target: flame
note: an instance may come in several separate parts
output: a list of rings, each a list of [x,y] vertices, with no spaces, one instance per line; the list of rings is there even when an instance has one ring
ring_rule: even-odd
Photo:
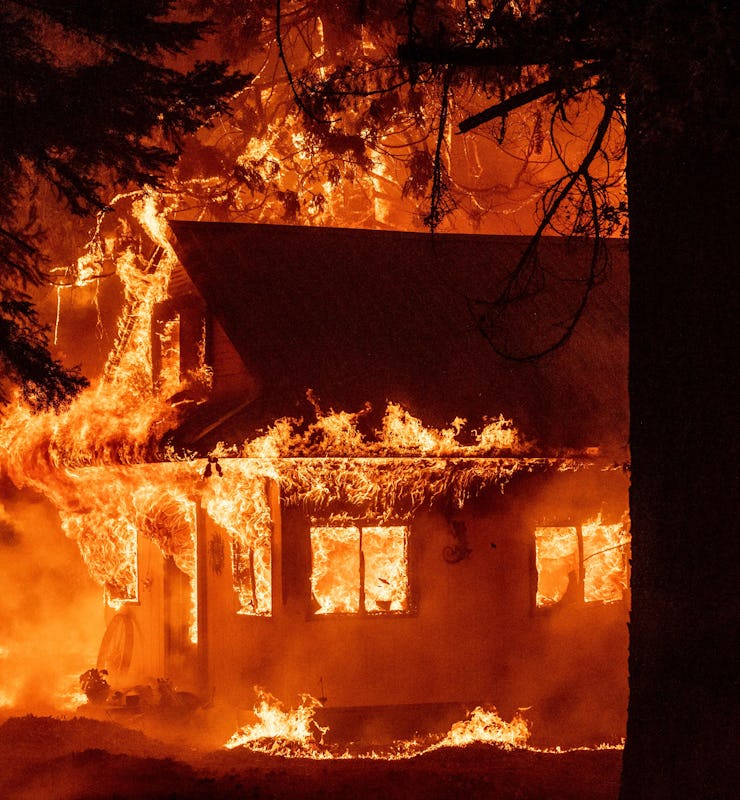
[[[408,530],[405,526],[391,526],[387,527],[366,527],[362,529],[362,551],[364,559],[364,589],[365,607],[368,612],[402,612],[408,610],[408,558],[407,554]]]
[[[490,418],[462,442],[465,420],[458,418],[442,429],[429,428],[399,404],[389,403],[379,431],[368,440],[358,423],[367,410],[322,412],[316,403],[316,420],[306,426],[296,419],[277,420],[263,435],[242,444],[239,452],[215,451],[223,475],[205,479],[206,462],[186,454],[177,456],[162,449],[163,435],[178,424],[180,408],[170,400],[194,383],[210,389],[212,377],[201,337],[199,367],[184,375],[180,363],[180,320],[175,314],[159,333],[160,364],[155,377],[152,361],[152,322],[155,306],[168,299],[170,279],[178,261],[168,239],[167,218],[246,219],[252,222],[285,222],[303,210],[302,223],[355,227],[410,227],[402,199],[408,171],[403,160],[416,151],[417,129],[406,120],[373,141],[361,110],[346,115],[345,128],[331,126],[338,140],[355,142],[356,151],[340,149],[325,160],[314,157],[322,145],[295,109],[288,81],[275,82],[276,49],[273,40],[254,50],[261,63],[244,67],[257,75],[253,87],[235,99],[235,111],[189,141],[195,152],[211,151],[211,161],[185,157],[168,181],[173,191],[135,190],[111,198],[108,211],[99,216],[92,238],[74,264],[50,270],[60,281],[58,300],[68,288],[96,285],[112,266],[125,296],[114,343],[101,375],[64,412],[35,414],[17,399],[0,421],[0,466],[18,487],[30,487],[46,496],[58,510],[64,534],[76,542],[92,577],[104,588],[107,602],[114,607],[138,599],[139,583],[138,537],[150,538],[191,580],[190,638],[197,638],[197,506],[228,535],[239,614],[268,615],[272,612],[271,511],[265,487],[275,481],[284,506],[305,509],[313,516],[324,547],[340,547],[341,533],[359,544],[347,546],[358,595],[356,600],[333,600],[324,586],[318,543],[313,589],[321,609],[360,610],[360,597],[367,613],[409,610],[406,558],[407,520],[443,497],[459,508],[487,486],[504,484],[519,470],[579,468],[579,460],[534,458],[510,419]],[[612,578],[624,550],[608,550],[623,534],[598,525],[594,533],[584,532],[586,595],[607,599],[617,596],[621,579]],[[414,116],[425,124],[433,119],[434,86],[428,91],[420,83]],[[322,21],[308,50],[318,59],[324,52]],[[367,53],[383,50],[364,28],[361,47]],[[520,191],[510,205],[534,204],[536,192],[524,202]],[[447,138],[449,164],[455,156],[456,140]],[[478,147],[461,138],[460,148]],[[391,160],[390,152],[401,153],[401,161]],[[481,175],[483,155],[475,154]]]
[[[310,531],[312,559],[311,585],[313,597],[319,605],[318,614],[333,613],[355,613],[359,611],[361,577],[360,566],[360,532],[357,527],[313,527]]]
[[[157,474],[157,480],[139,485],[131,498],[135,514],[134,521],[137,533],[155,541],[164,555],[171,556],[179,569],[190,579],[191,597],[189,628],[189,639],[196,644],[198,640],[197,546],[196,504],[191,493],[183,487],[163,485],[162,476]],[[181,468],[180,472],[192,477],[192,473]]]
[[[531,734],[528,724],[520,713],[516,713],[511,722],[507,723],[499,715],[495,709],[486,710],[479,706],[471,711],[465,720],[454,723],[450,730],[443,739],[429,749],[437,749],[447,746],[454,746],[459,747],[478,742],[499,745],[506,749],[515,748],[522,748],[526,746]]]
[[[313,596],[318,606],[317,614],[366,612],[371,613],[403,612],[408,610],[407,544],[408,530],[405,526],[369,527],[346,526],[332,527],[313,526],[310,532],[312,559],[311,585]]]
[[[572,581],[577,580],[578,570],[578,540],[576,527],[549,527],[537,528],[535,532],[536,548],[536,564],[538,579],[536,602],[537,606],[547,606],[557,604],[564,596]]]
[[[321,749],[323,736],[328,729],[317,725],[314,719],[316,709],[321,705],[319,701],[309,695],[302,695],[299,708],[286,710],[279,701],[260,687],[255,687],[258,701],[253,711],[258,721],[252,725],[242,727],[230,738],[224,747],[231,749],[241,746],[273,755],[309,757],[332,757]]]
[[[239,728],[224,745],[227,750],[242,747],[258,752],[290,758],[332,759],[407,760],[445,748],[461,748],[474,744],[484,744],[507,750],[524,749],[534,752],[558,754],[581,751],[606,750],[622,750],[625,742],[569,747],[537,747],[530,745],[531,729],[521,710],[517,711],[510,722],[506,722],[495,708],[478,706],[468,713],[465,718],[452,724],[448,732],[442,736],[431,735],[415,739],[395,741],[382,750],[344,749],[327,746],[323,739],[329,731],[329,726],[321,726],[315,721],[316,711],[322,707],[321,701],[306,694],[302,695],[299,707],[286,711],[282,703],[262,688],[256,686],[257,702],[253,710],[257,722]]]
[[[232,562],[236,593],[239,599],[239,613],[250,615],[269,615],[272,610],[271,542],[272,538],[272,518],[265,490],[267,478],[276,474],[271,465],[244,459],[221,461],[222,476],[208,481],[202,494],[202,502],[206,512],[213,521],[231,536]]]
[[[404,740],[395,742],[383,753],[332,749],[324,744],[323,739],[330,729],[315,722],[316,711],[323,706],[320,701],[307,694],[302,695],[298,708],[286,710],[282,703],[262,688],[256,686],[257,702],[253,710],[257,721],[236,731],[224,745],[226,749],[244,747],[254,751],[280,756],[319,759],[347,759],[351,758],[399,760],[412,758],[447,747],[463,747],[476,743],[485,743],[506,749],[527,748],[531,733],[527,722],[518,711],[509,723],[503,720],[494,708],[485,709],[479,706],[468,713],[466,719],[454,723],[443,737],[428,737],[424,740]]]
[[[368,612],[408,610],[405,570],[406,527],[386,524],[393,518],[402,522],[443,496],[459,507],[489,484],[503,485],[520,469],[577,468],[578,460],[531,457],[521,453],[520,437],[509,421],[501,418],[488,423],[473,444],[462,444],[456,439],[465,424],[460,419],[441,431],[428,428],[399,406],[391,402],[375,439],[366,439],[357,426],[361,412],[318,413],[316,421],[306,426],[297,420],[279,419],[264,435],[243,444],[239,458],[218,449],[220,474],[203,481],[206,463],[202,458],[144,464],[91,464],[92,454],[66,448],[72,422],[83,412],[76,408],[61,417],[24,415],[15,408],[10,433],[5,439],[6,458],[19,485],[30,485],[44,493],[57,506],[65,535],[77,542],[92,576],[105,587],[108,604],[115,605],[138,598],[137,536],[152,538],[191,580],[193,599],[191,635],[195,640],[197,623],[196,502],[230,536],[235,587],[242,614],[270,615],[272,607],[271,543],[272,518],[265,487],[272,480],[278,485],[284,506],[303,508],[329,525],[313,533],[317,565],[321,562],[319,537],[323,535],[325,549],[338,548],[342,535],[359,537],[359,528],[328,532],[337,521],[346,524],[347,513],[363,520],[364,606]],[[320,606],[355,612],[360,601],[327,601],[318,565],[313,588]],[[90,413],[87,397],[76,404],[87,410],[86,425],[104,427],[108,421]],[[138,454],[135,445],[123,440],[117,456]],[[24,451],[20,442],[31,439],[31,430],[37,438],[34,449]],[[107,445],[97,457],[110,460],[114,451]],[[81,438],[86,441],[93,435],[82,427]],[[360,560],[360,549],[349,560]]]

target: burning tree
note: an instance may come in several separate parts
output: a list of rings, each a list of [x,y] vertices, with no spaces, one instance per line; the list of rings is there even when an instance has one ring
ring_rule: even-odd
[[[203,20],[183,21],[171,18],[172,2],[164,0],[153,3],[66,4],[55,2],[26,3],[21,1],[4,4],[0,16],[3,79],[0,94],[4,119],[0,155],[0,173],[4,189],[0,205],[0,262],[2,266],[2,298],[0,308],[0,356],[5,372],[0,398],[7,403],[8,379],[19,386],[25,400],[35,408],[58,407],[87,383],[75,369],[67,369],[49,354],[46,331],[26,290],[49,279],[50,248],[64,238],[59,229],[49,242],[49,228],[70,226],[65,214],[81,217],[108,207],[111,189],[160,185],[164,171],[178,160],[184,134],[193,132],[226,107],[226,100],[245,84],[244,75],[228,75],[225,63],[202,61],[189,68],[174,67],[174,57],[191,52],[211,28]]]

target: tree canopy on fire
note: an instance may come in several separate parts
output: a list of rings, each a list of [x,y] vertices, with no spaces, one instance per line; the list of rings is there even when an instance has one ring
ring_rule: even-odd
[[[161,184],[165,170],[175,165],[182,147],[182,137],[207,123],[245,83],[245,76],[228,72],[226,63],[207,60],[180,67],[174,57],[183,58],[210,30],[208,22],[174,18],[171,0],[63,3],[55,0],[12,0],[0,8],[0,104],[3,120],[0,141],[0,179],[4,188],[0,202],[0,359],[3,365],[0,401],[6,401],[11,384],[19,387],[25,401],[37,408],[60,405],[87,383],[77,369],[67,369],[49,353],[47,335],[27,290],[44,282],[53,259],[49,227],[69,227],[64,215],[87,216],[108,206],[112,190]]]

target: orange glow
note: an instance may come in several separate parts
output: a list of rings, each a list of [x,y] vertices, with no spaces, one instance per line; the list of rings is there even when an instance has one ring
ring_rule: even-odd
[[[232,565],[235,591],[239,599],[239,614],[268,616],[272,610],[272,576],[271,553],[272,520],[265,489],[265,480],[275,472],[269,464],[260,466],[246,459],[221,460],[223,476],[208,480],[202,494],[202,504],[209,517],[229,534],[231,541]]]
[[[4,685],[0,690],[0,710],[6,707],[12,707],[15,702],[15,694],[14,687]],[[0,645],[0,661],[8,658],[10,654],[10,649],[3,645]]]
[[[400,404],[389,401],[378,430],[368,434],[360,423],[370,409],[323,411],[314,397],[315,421],[280,418],[258,437],[214,449],[220,472],[206,477],[207,460],[166,447],[166,434],[178,428],[189,402],[200,402],[212,387],[204,325],[196,367],[183,365],[189,316],[176,314],[153,330],[156,308],[170,299],[171,275],[181,268],[169,240],[168,219],[224,220],[363,228],[419,229],[422,212],[404,202],[409,160],[419,145],[418,129],[403,120],[368,149],[316,159],[317,143],[296,107],[286,81],[276,83],[274,42],[259,51],[255,82],[229,116],[191,138],[163,193],[145,189],[112,198],[86,250],[72,266],[55,268],[76,287],[102,285],[102,276],[113,271],[123,294],[114,343],[100,375],[91,376],[91,385],[62,413],[33,414],[18,401],[0,419],[0,470],[18,486],[41,492],[57,509],[64,534],[74,541],[110,608],[141,602],[143,613],[129,609],[156,639],[170,620],[155,620],[147,607],[147,559],[139,559],[138,545],[147,539],[190,580],[188,638],[197,645],[199,632],[198,583],[206,590],[206,562],[198,563],[198,546],[215,525],[228,547],[226,559],[241,625],[263,625],[244,617],[271,617],[281,594],[273,595],[273,573],[279,576],[277,509],[298,509],[311,519],[311,586],[316,614],[407,615],[416,608],[407,555],[416,514],[429,508],[460,509],[490,487],[503,487],[519,472],[578,469],[585,463],[577,457],[541,458],[509,419],[493,414],[482,421],[457,418],[430,428]],[[627,583],[623,527],[598,523],[582,526],[583,548],[560,553],[562,529],[542,528],[537,531],[538,606],[559,603],[581,567],[587,602],[621,600]],[[313,719],[320,702],[305,695],[297,708],[287,709],[259,688],[254,723],[237,731],[226,747],[244,746],[271,754],[334,758],[321,742],[325,731]],[[391,758],[409,758],[435,748],[486,742],[505,747],[526,747],[530,731],[520,715],[507,723],[494,711],[477,707],[440,740],[397,743]],[[550,177],[539,178],[542,162],[507,155],[512,193],[496,207],[496,224],[520,234]],[[481,139],[453,137],[451,122],[446,135],[445,162],[469,183],[482,187],[490,177],[491,155],[479,151]],[[475,221],[459,220],[460,230],[475,228],[491,204],[487,186],[478,199],[465,196]],[[335,132],[371,141],[361,112]],[[12,682],[0,688],[0,708],[16,703],[16,688]],[[434,87],[419,105],[419,113],[434,119]],[[58,702],[65,711],[84,699],[71,691]],[[201,163],[187,155],[189,148],[211,154]],[[377,44],[363,35],[362,50],[373,51]],[[279,630],[284,618],[264,623]],[[312,42],[313,56],[324,52]],[[56,322],[64,333],[63,313]]]
[[[408,529],[402,526],[389,527],[362,527],[362,552],[364,559],[364,587],[365,607],[368,612],[403,612],[408,610],[408,562],[407,555]]]
[[[159,480],[141,486],[133,495],[133,503],[137,514],[135,521],[138,533],[158,543],[163,554],[172,557],[177,567],[190,579],[190,616],[188,629],[190,641],[197,644],[198,637],[197,566],[197,534],[196,507],[192,498],[184,489],[166,485],[158,475]]]
[[[530,737],[529,727],[525,719],[517,712],[510,723],[505,722],[499,715],[495,709],[486,710],[479,706],[467,715],[465,720],[455,723],[443,739],[431,749],[436,749],[446,746],[464,746],[472,743],[479,742],[499,745],[507,749],[512,748],[522,748],[526,746]]]
[[[310,531],[312,559],[311,586],[314,599],[318,605],[317,614],[340,613],[356,613],[361,610],[368,613],[402,612],[408,610],[407,544],[408,530],[402,526],[378,527],[359,527],[355,526],[323,527],[312,527]]]
[[[161,353],[160,357],[159,380],[163,394],[168,395],[172,387],[178,387],[181,381],[180,366],[180,317],[177,315],[165,323],[163,331],[159,334]]]
[[[359,609],[361,576],[360,565],[360,530],[355,527],[311,527],[311,541],[312,562],[311,585],[313,596],[319,606],[316,614],[337,613],[357,613]]]

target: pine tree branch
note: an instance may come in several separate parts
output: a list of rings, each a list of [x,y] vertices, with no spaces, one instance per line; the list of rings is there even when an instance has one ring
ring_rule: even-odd
[[[615,103],[607,97],[603,114],[595,133],[592,143],[577,169],[573,170],[564,180],[562,187],[558,188],[539,225],[515,268],[509,276],[502,291],[495,300],[485,302],[468,299],[468,307],[478,329],[494,351],[503,358],[516,362],[532,362],[560,348],[572,335],[585,310],[589,296],[596,282],[598,261],[602,247],[601,228],[598,213],[598,204],[589,170],[600,150],[607,135],[615,109]],[[533,353],[518,355],[497,345],[491,332],[494,326],[492,318],[503,309],[528,296],[527,290],[532,280],[531,274],[541,239],[562,204],[580,180],[584,181],[594,223],[594,244],[588,275],[584,282],[584,290],[578,305],[567,322],[563,333],[554,341]],[[486,308],[482,314],[476,312],[474,306]]]
[[[563,90],[580,87],[584,81],[592,77],[600,71],[600,64],[590,64],[577,68],[570,72],[568,76],[560,76],[549,79],[532,88],[516,94],[509,98],[463,120],[458,126],[459,133],[464,133],[494,119],[503,117],[515,109],[522,107],[538,99]]]

